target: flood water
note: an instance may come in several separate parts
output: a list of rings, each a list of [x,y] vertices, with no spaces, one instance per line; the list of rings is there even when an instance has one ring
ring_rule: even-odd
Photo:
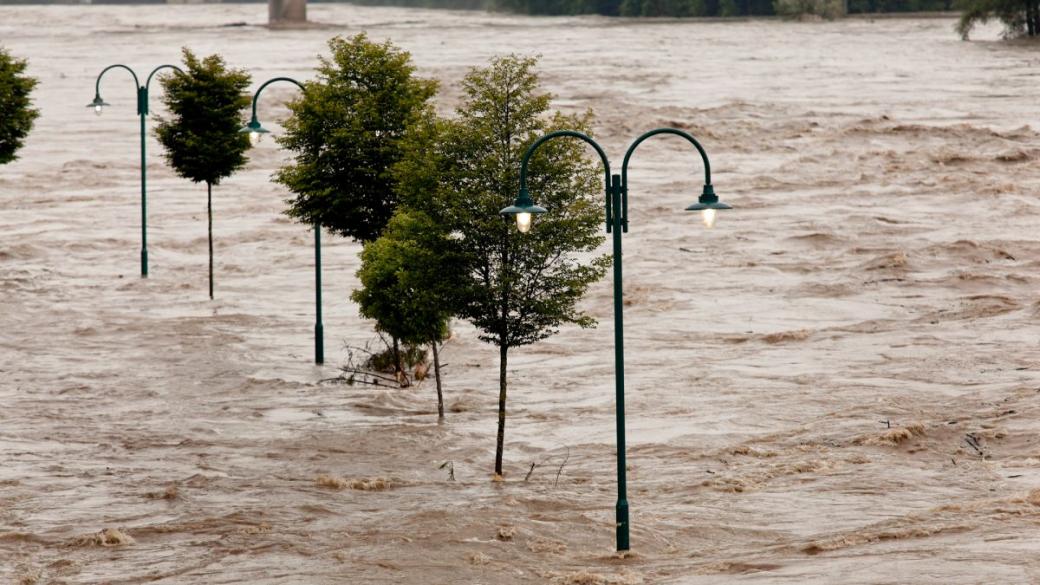
[[[1040,583],[1040,298],[1038,56],[1036,45],[1002,42],[994,25],[961,42],[950,19],[856,19],[834,23],[633,21],[598,18],[539,18],[318,4],[310,7],[313,29],[268,31],[264,5],[0,7],[0,44],[30,61],[42,115],[19,160],[0,169],[0,581],[17,583],[199,583],[902,584]],[[461,98],[458,82],[468,69],[504,53],[540,54],[543,80],[564,112],[596,111],[595,132],[616,164],[633,138],[657,126],[679,126],[701,139],[712,159],[715,189],[733,207],[710,232],[682,209],[699,194],[700,165],[687,144],[663,138],[647,142],[632,160],[631,229],[625,236],[626,352],[632,555],[613,554],[615,482],[612,293],[609,279],[595,285],[583,305],[601,322],[597,329],[564,328],[557,337],[511,352],[505,482],[492,482],[497,400],[497,353],[462,322],[443,351],[448,422],[438,426],[433,383],[402,390],[330,384],[347,352],[374,337],[350,300],[359,245],[328,235],[324,241],[326,366],[310,363],[314,314],[312,233],[283,216],[285,190],[268,179],[286,157],[270,139],[251,152],[249,165],[214,190],[216,301],[206,298],[206,189],[178,178],[163,164],[159,144],[149,138],[149,279],[138,278],[140,237],[138,124],[130,75],[114,70],[103,80],[102,95],[112,106],[99,118],[87,110],[97,73],[109,63],[124,62],[142,73],[180,59],[179,47],[220,54],[261,81],[280,74],[308,80],[328,38],[361,31],[411,50],[421,75],[441,80],[440,110],[450,112]],[[282,120],[293,86],[272,86],[261,106],[263,120]]]

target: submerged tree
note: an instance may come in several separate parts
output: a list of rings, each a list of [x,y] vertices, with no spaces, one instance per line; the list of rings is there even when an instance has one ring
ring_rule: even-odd
[[[440,227],[421,211],[400,210],[393,217],[381,237],[365,246],[361,255],[362,265],[357,274],[362,286],[351,295],[358,304],[362,316],[375,320],[377,329],[393,337],[393,353],[396,371],[401,374],[403,369],[399,344],[429,345],[433,353],[439,417],[444,418],[443,397],[440,366],[439,346],[449,334],[449,322],[456,310],[456,285],[462,275],[462,266],[450,240]]]
[[[0,46],[0,165],[9,163],[17,158],[16,153],[22,146],[34,123],[40,113],[32,107],[31,93],[37,84],[37,80],[24,74],[27,65],[26,61],[17,59]]]
[[[458,235],[451,240],[466,270],[455,287],[459,300],[458,314],[478,327],[481,340],[498,346],[500,355],[498,424],[494,473],[502,475],[507,393],[508,349],[540,341],[556,333],[562,324],[572,323],[586,328],[596,322],[576,307],[589,285],[604,275],[608,258],[588,256],[604,240],[599,231],[603,213],[595,194],[601,193],[600,170],[586,158],[578,141],[555,141],[542,147],[530,162],[529,185],[552,212],[541,218],[537,229],[521,235],[498,213],[515,199],[519,183],[519,163],[527,147],[544,134],[559,129],[588,130],[592,115],[570,116],[550,112],[550,96],[540,91],[535,59],[510,56],[493,60],[489,67],[471,70],[462,83],[465,99],[455,119],[419,128],[414,134],[417,143],[397,169],[402,194],[408,205],[425,212],[442,230]]]
[[[169,120],[161,119],[156,129],[158,139],[165,149],[165,158],[178,174],[194,182],[206,182],[209,246],[209,297],[214,298],[213,269],[212,187],[246,164],[245,152],[250,145],[247,135],[239,132],[242,125],[242,113],[250,104],[250,97],[245,93],[250,83],[250,76],[242,70],[229,69],[220,55],[212,55],[201,60],[185,47],[183,51],[185,68],[184,72],[176,72],[161,79],[165,94],[163,100],[171,115]]]
[[[428,102],[436,92],[436,82],[415,77],[410,55],[389,43],[372,43],[363,33],[348,39],[337,37],[329,41],[331,59],[321,58],[317,80],[307,84],[307,90],[301,98],[288,104],[292,114],[285,124],[285,133],[277,141],[293,153],[293,161],[278,172],[274,178],[295,194],[289,201],[288,215],[306,223],[319,224],[336,233],[364,242],[374,241],[380,234],[398,205],[390,169],[404,156],[401,140],[409,126],[429,110]]]
[[[1026,36],[1032,37],[1040,36],[1040,0],[961,0],[958,7],[963,11],[957,26],[957,30],[963,39],[967,40],[975,25],[980,23],[984,24],[994,18],[999,19],[1005,26],[1005,37]]]

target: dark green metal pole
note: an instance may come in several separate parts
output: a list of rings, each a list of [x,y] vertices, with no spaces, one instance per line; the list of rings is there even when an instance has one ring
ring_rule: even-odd
[[[322,314],[322,288],[321,247],[321,229],[320,224],[316,223],[314,227],[315,247],[316,316],[315,331],[315,362],[318,364],[324,364],[324,348]]]
[[[613,246],[613,281],[615,336],[615,371],[618,497],[616,505],[616,542],[618,551],[629,551],[629,509],[627,495],[626,451],[625,426],[624,347],[623,336],[622,223],[622,187],[620,175],[612,175],[610,188],[611,206],[613,211],[611,219]]]
[[[627,230],[627,218],[623,211],[628,198],[623,195],[625,189],[621,175],[612,175],[609,160],[601,146],[585,133],[563,130],[549,133],[535,141],[527,150],[522,158],[520,171],[521,197],[527,197],[527,173],[529,161],[536,150],[547,141],[562,137],[570,137],[580,139],[593,147],[604,165],[606,226],[607,232],[612,234],[613,244],[615,340],[615,360],[618,498],[616,505],[616,542],[618,551],[630,550],[629,527],[629,507],[627,495],[624,396],[623,300],[622,263],[622,233]],[[518,197],[517,206],[522,202]]]
[[[209,259],[209,297],[212,301],[214,297],[214,281],[213,260],[212,209],[212,187],[211,183],[207,182],[207,202],[208,224],[208,237]]]
[[[147,230],[147,209],[146,142],[146,122],[148,111],[147,101],[148,97],[147,87],[139,87],[138,92],[138,110],[140,121],[140,144],[141,162],[140,166],[141,176],[141,227],[142,237],[141,260],[141,275],[143,279],[148,277]]]
[[[150,83],[155,74],[160,70],[168,68],[183,73],[181,69],[175,65],[165,64],[154,68],[147,78],[146,83],[138,88],[138,107],[140,119],[141,159],[141,209],[142,249],[141,253],[142,277],[146,278],[148,274],[147,229],[147,213],[146,208],[147,204],[146,169],[146,123],[149,112],[148,100]]]
[[[146,114],[140,114],[141,166],[141,225],[142,237],[141,260],[141,274],[142,278],[147,278],[148,274],[147,231],[147,213],[146,208],[147,204],[146,183]]]
[[[320,224],[315,223],[314,228],[315,240],[315,281],[316,285],[315,294],[316,302],[315,343],[315,363],[324,364],[324,341],[322,317],[321,250],[321,231]],[[240,131],[249,132],[268,133],[259,122],[257,115],[257,107],[259,98],[264,89],[271,84],[277,82],[286,82],[296,84],[301,90],[306,91],[306,87],[300,82],[294,79],[286,77],[275,77],[263,83],[254,94],[252,101],[252,116],[249,124]]]
[[[146,127],[148,112],[148,90],[152,77],[159,71],[165,68],[170,68],[180,72],[180,68],[174,65],[161,65],[155,68],[149,75],[145,84],[141,85],[135,71],[123,64],[114,64],[103,69],[96,79],[95,88],[95,101],[87,107],[95,106],[99,114],[101,107],[108,105],[100,97],[100,86],[103,76],[110,70],[117,68],[125,69],[132,76],[136,90],[137,102],[137,112],[140,118],[141,192],[141,231],[142,235],[141,254],[141,278],[148,278],[147,227],[147,183],[146,160]]]

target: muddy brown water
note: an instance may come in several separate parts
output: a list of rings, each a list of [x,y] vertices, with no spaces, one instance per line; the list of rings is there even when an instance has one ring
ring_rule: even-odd
[[[318,4],[310,15],[325,26],[305,30],[267,31],[264,6],[0,7],[0,43],[31,61],[43,115],[20,160],[0,171],[0,580],[15,583],[683,583],[914,584],[1040,583],[1040,346],[1039,147],[1035,45],[998,43],[999,29],[985,27],[970,44],[957,40],[951,19],[851,21],[837,23],[621,21],[593,18],[535,18]],[[681,209],[697,195],[699,168],[691,151],[668,139],[647,142],[633,158],[631,228],[625,239],[630,486],[633,555],[613,555],[614,456],[611,290],[609,280],[595,286],[584,305],[602,322],[597,330],[566,328],[555,338],[512,353],[505,482],[493,482],[497,355],[460,322],[445,351],[448,419],[438,426],[432,384],[397,391],[318,383],[336,374],[345,344],[362,345],[373,335],[347,298],[355,282],[358,246],[334,237],[325,238],[325,319],[329,365],[310,365],[313,310],[311,233],[281,215],[286,193],[268,179],[285,157],[270,139],[254,151],[250,165],[214,190],[218,299],[206,299],[205,193],[164,169],[157,143],[149,140],[151,278],[138,279],[138,137],[130,77],[116,70],[103,83],[110,109],[98,119],[86,109],[98,70],[117,61],[142,69],[179,59],[179,46],[220,53],[261,80],[278,74],[308,78],[327,37],[365,30],[411,50],[422,74],[442,81],[441,109],[448,111],[459,101],[458,80],[469,67],[506,52],[540,53],[544,79],[564,111],[596,110],[598,135],[615,161],[639,132],[666,124],[700,136],[713,159],[716,189],[735,207],[709,232]],[[274,86],[261,106],[265,120],[278,121],[295,89]]]

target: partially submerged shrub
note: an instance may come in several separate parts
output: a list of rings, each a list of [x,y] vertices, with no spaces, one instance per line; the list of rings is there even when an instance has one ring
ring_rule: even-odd
[[[403,343],[396,343],[381,332],[377,331],[382,349],[373,350],[371,342],[361,346],[348,346],[346,362],[341,368],[341,376],[332,380],[350,385],[361,384],[385,387],[410,387],[413,378],[420,381],[425,378],[430,366],[426,346],[421,344]]]
[[[419,366],[426,366],[428,357],[426,345],[405,343],[400,344],[396,352],[392,344],[388,344],[384,350],[371,353],[361,365],[366,369],[381,373],[395,373],[398,369],[398,362],[403,370],[412,370]]]

